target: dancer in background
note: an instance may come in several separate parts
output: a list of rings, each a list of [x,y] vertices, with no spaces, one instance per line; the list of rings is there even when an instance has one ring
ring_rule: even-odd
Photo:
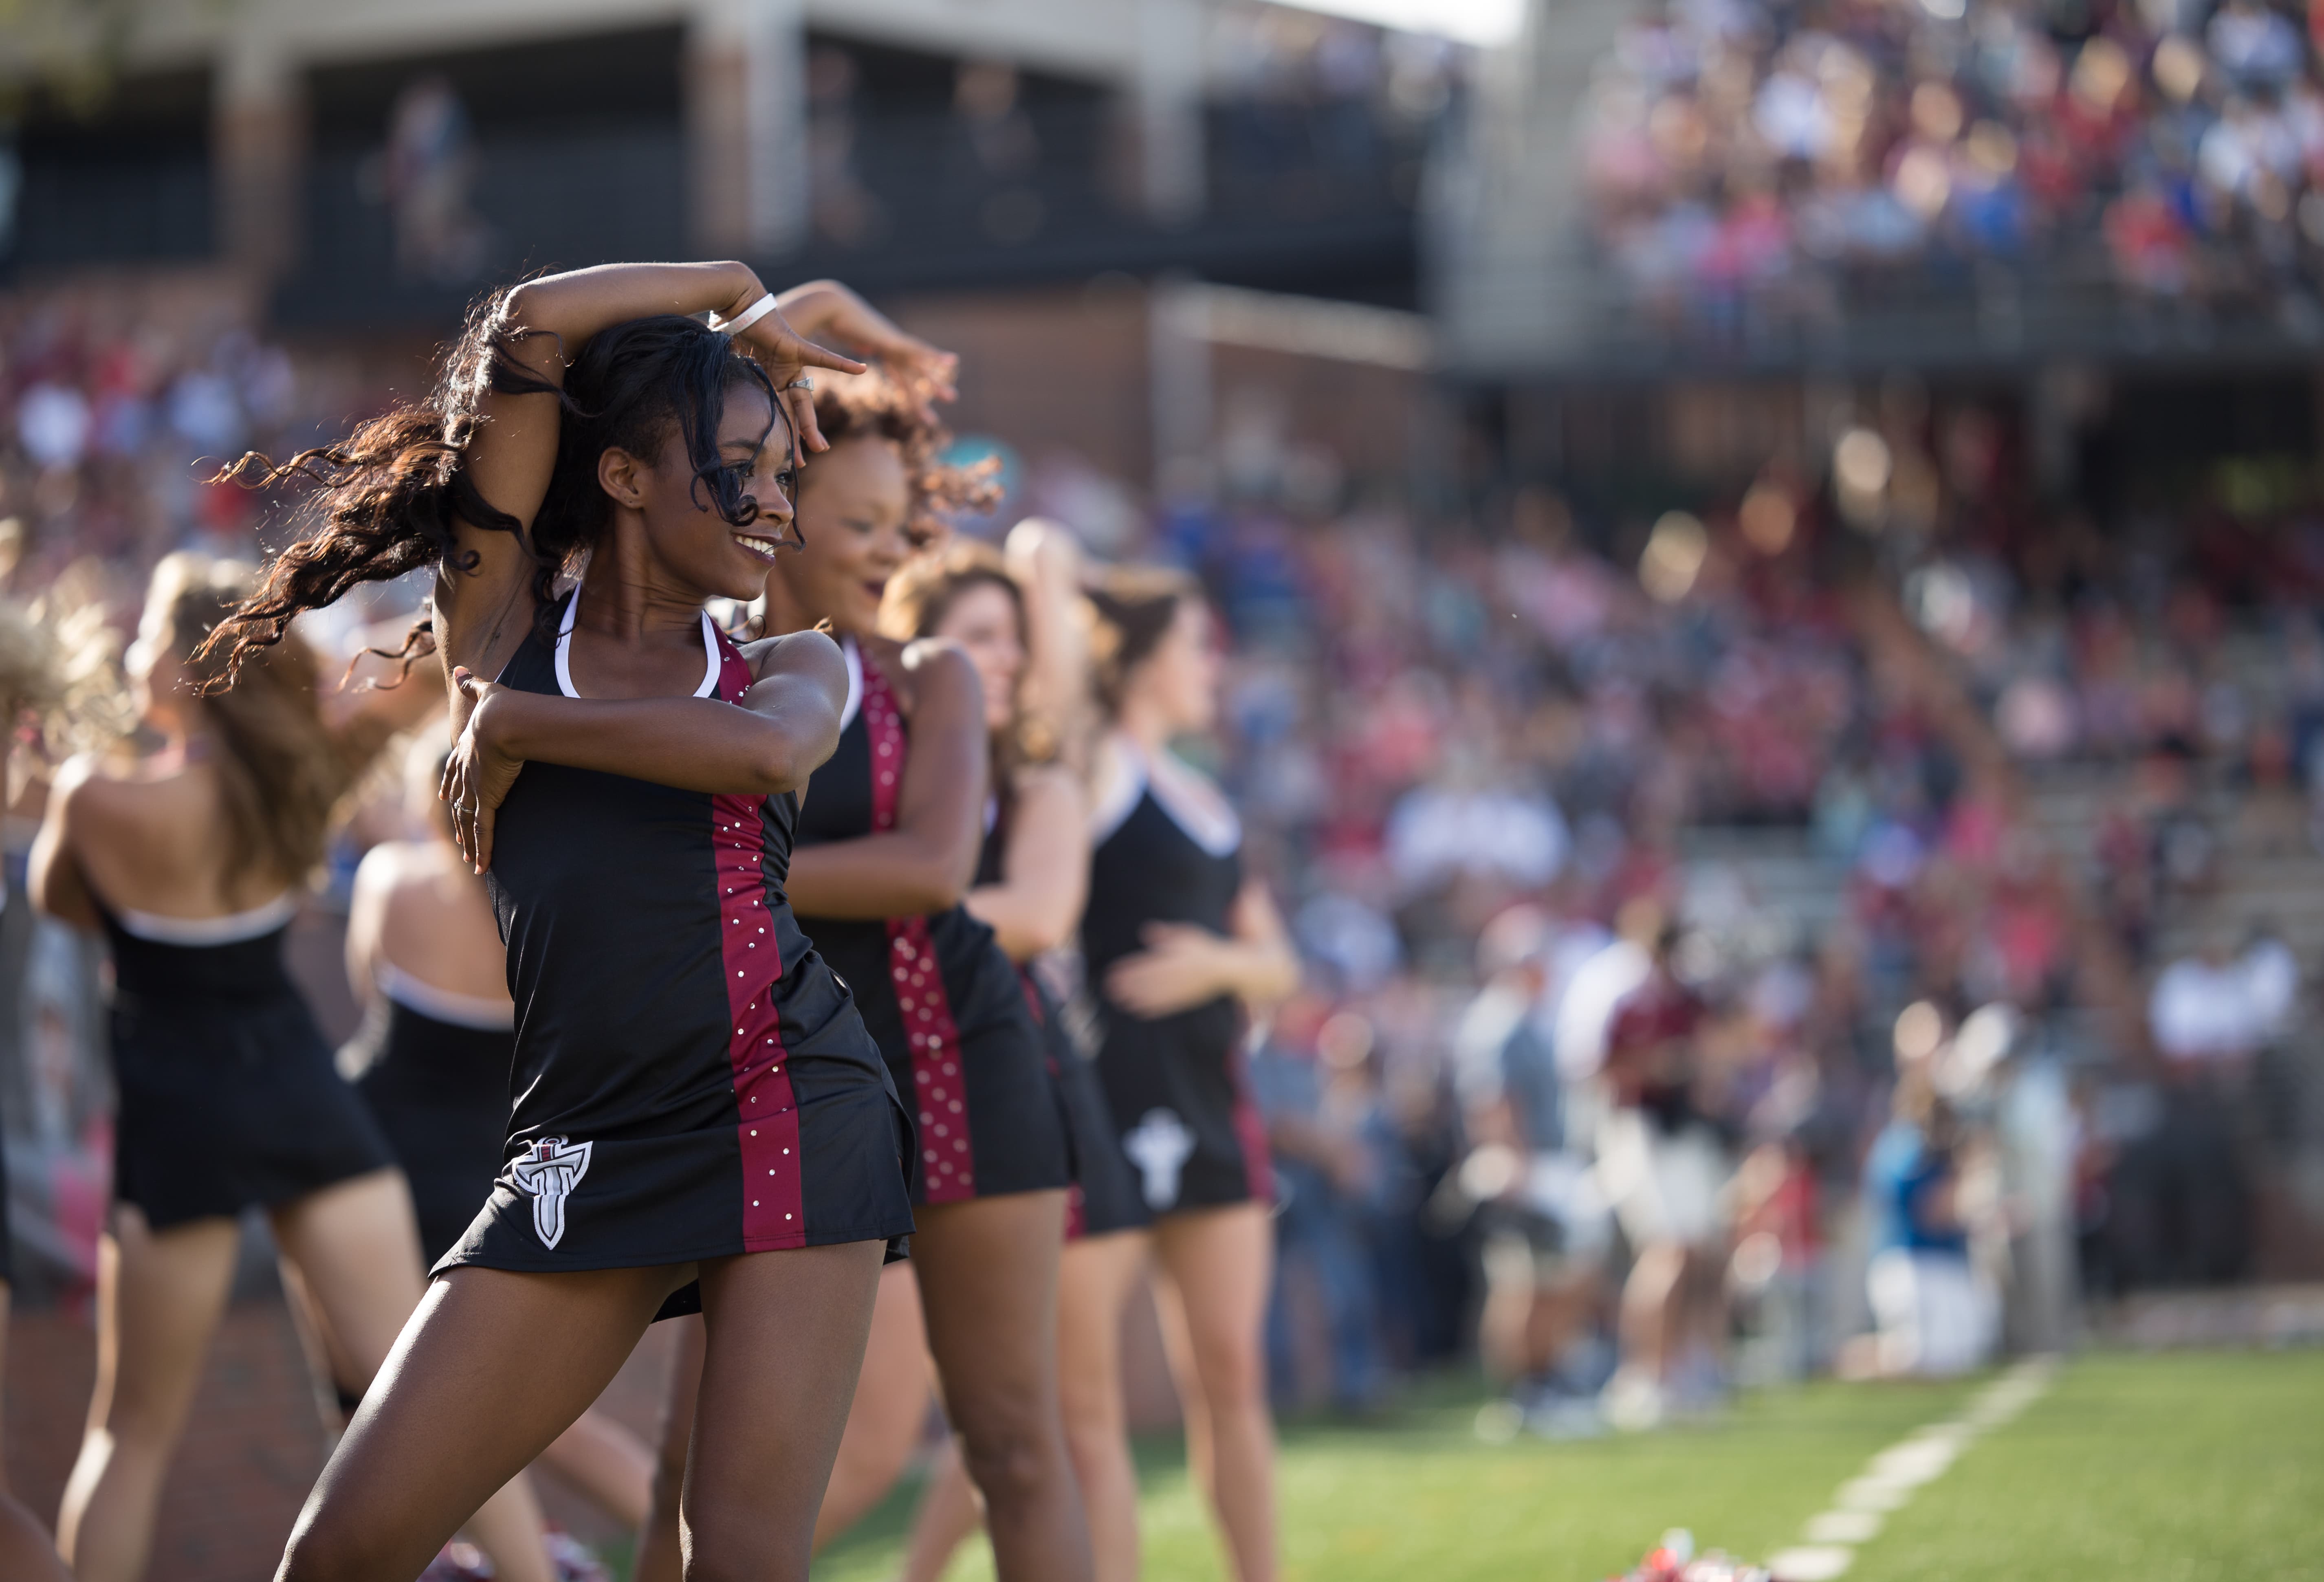
[[[1277,1568],[1273,1429],[1264,1375],[1262,1331],[1271,1270],[1271,1175],[1261,1120],[1246,1087],[1243,1048],[1249,1012],[1286,996],[1297,984],[1297,963],[1266,887],[1241,869],[1240,822],[1216,786],[1168,750],[1171,740],[1213,726],[1221,676],[1212,611],[1190,580],[1166,571],[1111,572],[1090,593],[1097,615],[1092,648],[1097,692],[1111,726],[1093,758],[1093,862],[1082,942],[1103,1027],[1097,1063],[1111,1110],[1154,1219],[1157,1307],[1187,1429],[1191,1467],[1212,1503],[1237,1582],[1272,1582]]]
[[[201,645],[254,585],[248,567],[180,553],[158,566],[128,667],[146,745],[73,759],[59,775],[30,863],[32,897],[50,915],[109,936],[115,973],[111,1054],[120,1094],[114,1208],[98,1260],[99,1371],[86,1436],[64,1494],[59,1545],[81,1582],[134,1582],[146,1572],[161,1487],[231,1289],[243,1209],[264,1207],[286,1265],[327,1320],[355,1384],[367,1386],[420,1297],[421,1267],[408,1193],[380,1130],[333,1066],[329,1048],[282,965],[282,940],[308,875],[321,860],[333,808],[395,728],[437,700],[427,686],[372,691],[336,730],[324,722],[314,653],[294,637],[249,666],[232,692],[205,692],[226,670]],[[549,1574],[530,1492],[501,1478],[459,1514],[507,1577],[543,1582]]]
[[[795,632],[827,621],[843,641],[849,681],[842,737],[807,795],[789,892],[816,944],[850,984],[899,1089],[911,1094],[919,1122],[911,1266],[889,1274],[817,1538],[843,1531],[887,1492],[919,1439],[932,1353],[947,1412],[986,1504],[999,1574],[1009,1582],[1080,1582],[1090,1575],[1089,1542],[1058,1412],[1055,1294],[1071,1165],[1039,1035],[1015,970],[986,926],[960,906],[974,875],[982,832],[988,743],[977,671],[952,644],[894,642],[877,630],[885,584],[975,481],[937,462],[943,436],[914,393],[885,376],[829,383],[816,397],[817,424],[832,446],[804,474],[799,509],[802,551],[780,558],[766,580],[765,630]],[[682,1371],[665,1440],[666,1474],[685,1443]],[[804,330],[875,350],[802,302]],[[641,1577],[667,1576],[669,1548],[658,1522]]]
[[[362,583],[434,568],[433,621],[464,724],[444,782],[462,852],[490,875],[519,1015],[509,1136],[491,1196],[449,1255],[307,1504],[278,1576],[284,1582],[409,1582],[474,1505],[537,1458],[593,1403],[658,1314],[701,1311],[707,1352],[681,1516],[695,1575],[801,1582],[882,1263],[909,1230],[910,1125],[844,986],[807,943],[782,893],[801,785],[835,741],[845,674],[834,645],[812,632],[736,648],[709,620],[708,601],[754,597],[786,537],[800,446],[818,446],[804,369],[857,365],[800,342],[747,267],[717,263],[612,265],[534,280],[480,301],[432,394],[291,464],[320,480],[310,537],[285,552],[220,640],[226,660],[257,669],[290,620]]]
[[[1059,1283],[1057,1369],[1065,1433],[1090,1528],[1097,1582],[1131,1582],[1139,1571],[1137,1488],[1120,1406],[1120,1344],[1123,1311],[1147,1261],[1146,1209],[1119,1145],[1093,1062],[1069,1032],[1063,1006],[1033,963],[1073,942],[1086,897],[1090,858],[1087,797],[1071,763],[1086,760],[1086,660],[1081,638],[1078,545],[1054,524],[1026,522],[1010,534],[1008,556],[966,539],[909,561],[887,589],[882,625],[899,641],[934,637],[957,643],[978,668],[985,700],[995,796],[975,885],[964,902],[1016,962],[1040,1024],[1073,1143],[1075,1180]],[[906,1582],[937,1582],[958,1544],[980,1524],[981,1513],[960,1458],[948,1448],[932,1474],[914,1526],[903,1571]]]
[[[32,612],[12,600],[0,600],[0,715],[9,732],[0,746],[0,779],[14,789],[13,770],[17,729],[30,710],[47,711],[63,700],[63,659],[51,630]],[[68,1575],[48,1531],[9,1491],[4,1449],[0,1449],[0,1576],[32,1582],[61,1582]],[[0,1146],[0,1377],[5,1377],[7,1323],[13,1272],[13,1247],[7,1221],[8,1178],[4,1146]],[[0,1124],[0,1145],[5,1144],[5,1124]]]
[[[418,733],[409,756],[405,803],[412,824],[425,838],[377,843],[365,854],[354,883],[346,941],[347,976],[366,1021],[339,1060],[380,1124],[411,1187],[424,1263],[431,1266],[451,1250],[489,1197],[501,1164],[510,1108],[516,1011],[508,993],[505,960],[489,892],[455,844],[448,805],[436,795],[447,758],[437,732]],[[574,1485],[623,1527],[637,1528],[649,1512],[652,1454],[634,1434],[593,1406],[551,1445],[540,1462]]]

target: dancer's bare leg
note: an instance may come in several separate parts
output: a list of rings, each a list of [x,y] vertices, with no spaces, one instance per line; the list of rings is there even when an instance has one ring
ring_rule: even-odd
[[[687,1582],[806,1582],[817,1515],[841,1439],[870,1328],[883,1243],[868,1241],[724,1260],[703,1266],[706,1354],[681,1510]]]
[[[982,1501],[962,1462],[956,1439],[946,1441],[932,1462],[924,1491],[914,1515],[902,1566],[901,1582],[933,1582],[942,1577],[959,1545],[982,1531],[984,1517]]]
[[[706,1344],[700,1317],[688,1317],[669,1321],[678,1329],[665,1390],[664,1413],[658,1439],[650,1506],[639,1535],[632,1573],[633,1582],[679,1582],[683,1570],[680,1513],[688,1450],[691,1443]]]
[[[554,1441],[541,1458],[541,1465],[568,1483],[622,1526],[638,1528],[649,1519],[656,1458],[642,1439],[601,1409],[592,1408]]]
[[[1005,1195],[922,1209],[913,1246],[931,1352],[968,1473],[983,1497],[998,1574],[1007,1582],[1088,1582],[1093,1571],[1087,1529],[1065,1437],[1057,1386],[1056,1301],[1065,1193],[1061,1190]]]
[[[367,1391],[420,1301],[424,1282],[417,1228],[406,1184],[399,1172],[387,1171],[341,1182],[277,1209],[271,1217],[275,1238],[317,1320],[337,1375]],[[542,1542],[543,1518],[530,1484],[520,1474],[482,1503],[461,1529],[493,1560],[496,1575],[512,1582],[552,1582],[553,1570]]]
[[[631,1352],[665,1296],[693,1271],[682,1266],[536,1274],[463,1266],[433,1282],[311,1493],[277,1575],[281,1582],[410,1582],[489,1496],[503,1487],[595,1401]]]
[[[0,1576],[26,1582],[68,1582],[69,1576],[47,1530],[8,1490],[4,1453],[0,1455]],[[9,1286],[0,1282],[0,1376],[5,1376]]]
[[[208,1348],[228,1299],[238,1244],[238,1226],[230,1219],[206,1219],[155,1233],[134,1205],[120,1204],[98,1248],[97,1372],[84,1439],[65,1488],[59,1521],[60,1550],[79,1582],[136,1582],[145,1575],[162,1482],[195,1395]]]
[[[860,1375],[854,1383],[852,1406],[816,1529],[818,1550],[854,1525],[891,1491],[920,1445],[927,1422],[934,1385],[916,1267],[918,1237],[915,1260],[890,1265],[881,1272],[870,1338]]]
[[[1151,1238],[1141,1231],[1125,1231],[1067,1245],[1062,1264],[1059,1312],[1059,1379],[1065,1429],[1087,1514],[1095,1563],[1096,1582],[1136,1582],[1140,1569],[1137,1479],[1130,1448],[1123,1391],[1121,1339],[1126,1310],[1148,1265]]]
[[[851,1384],[851,1405],[815,1525],[814,1542],[819,1549],[883,1498],[908,1460],[926,1417],[931,1385],[916,1285],[908,1262],[888,1265],[878,1276],[866,1347]],[[706,1345],[701,1320],[687,1320],[672,1361],[652,1486],[652,1508],[640,1534],[633,1582],[678,1582],[683,1572],[679,1513],[696,1428]]]
[[[1143,1232],[1127,1231],[1067,1243],[1061,1257],[1058,1312],[1059,1395],[1065,1433],[1091,1533],[1096,1582],[1135,1582],[1139,1568],[1135,1469],[1129,1452],[1120,1372],[1120,1331],[1128,1301],[1145,1268],[1150,1243]],[[935,1465],[916,1518],[903,1567],[902,1582],[938,1582],[958,1546],[983,1525],[983,1510],[954,1448],[949,1446]]]
[[[1191,1471],[1206,1493],[1221,1528],[1234,1582],[1274,1582],[1277,1566],[1274,1485],[1274,1429],[1266,1390],[1262,1332],[1273,1255],[1272,1228],[1265,1204],[1248,1203],[1167,1215],[1155,1226],[1157,1303],[1165,1341],[1186,1424]]]

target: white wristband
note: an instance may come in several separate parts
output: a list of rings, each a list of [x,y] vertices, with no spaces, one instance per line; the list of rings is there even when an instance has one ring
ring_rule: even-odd
[[[733,319],[723,319],[714,311],[708,317],[709,327],[730,337],[744,331],[777,309],[778,304],[773,292],[764,294]]]

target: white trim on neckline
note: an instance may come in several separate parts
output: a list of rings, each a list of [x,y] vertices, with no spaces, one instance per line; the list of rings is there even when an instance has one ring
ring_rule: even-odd
[[[1143,754],[1123,735],[1114,735],[1112,762],[1118,767],[1102,789],[1102,794],[1090,812],[1090,836],[1093,848],[1104,842],[1127,821],[1145,790],[1148,779]]]
[[[1157,806],[1192,842],[1213,857],[1223,858],[1239,850],[1243,836],[1235,810],[1211,786],[1218,803],[1213,806],[1179,782],[1200,774],[1171,755],[1157,776],[1146,753],[1125,735],[1118,733],[1112,738],[1121,770],[1092,814],[1091,826],[1092,845],[1102,844],[1126,823],[1142,796],[1150,795]]]
[[[447,1024],[481,1031],[505,1032],[513,1030],[515,1016],[512,1001],[441,989],[383,959],[374,965],[374,978],[383,997],[416,1013]]]
[[[189,948],[215,947],[263,937],[286,925],[296,914],[299,899],[295,893],[287,892],[259,906],[233,914],[206,917],[186,917],[148,913],[124,907],[114,909],[115,920],[124,932],[148,942]]]
[[[566,602],[554,649],[555,674],[562,695],[578,700],[580,696],[573,683],[569,668],[569,647],[576,625],[579,588],[576,587]],[[723,667],[717,643],[716,629],[706,608],[700,615],[706,654],[706,677],[692,695],[698,698],[715,696]]]
[[[855,640],[851,637],[843,639],[841,646],[848,678],[847,692],[840,720],[840,730],[844,732],[853,721],[861,708],[865,685],[864,663]]]

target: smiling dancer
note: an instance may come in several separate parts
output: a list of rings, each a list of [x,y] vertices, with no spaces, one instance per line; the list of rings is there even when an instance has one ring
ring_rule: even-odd
[[[1154,1215],[1157,1310],[1187,1428],[1190,1463],[1216,1514],[1236,1582],[1270,1582],[1277,1571],[1272,1428],[1264,1375],[1261,1332],[1269,1283],[1271,1173],[1261,1122],[1246,1087],[1242,1047],[1249,1009],[1283,998],[1296,986],[1297,966],[1266,887],[1241,866],[1240,822],[1217,786],[1167,750],[1172,740],[1212,728],[1221,678],[1212,612],[1194,584],[1173,572],[1122,570],[1109,574],[1090,593],[1097,616],[1092,648],[1098,694],[1112,726],[1093,759],[1093,866],[1082,940],[1103,1026],[1097,1065],[1122,1143]]]
[[[205,637],[253,586],[248,567],[180,554],[158,566],[128,667],[148,750],[122,748],[70,760],[59,776],[31,861],[31,891],[44,911],[110,937],[115,977],[110,1039],[119,1104],[115,1200],[98,1261],[99,1372],[83,1444],[64,1493],[59,1545],[82,1582],[133,1582],[146,1570],[161,1485],[230,1291],[244,1208],[264,1207],[291,1280],[326,1317],[353,1387],[367,1386],[420,1297],[422,1267],[405,1189],[382,1135],[332,1065],[329,1049],[282,965],[282,942],[301,886],[321,858],[334,805],[396,725],[436,700],[428,687],[372,691],[337,730],[324,722],[314,653],[295,638],[271,651],[233,694],[201,694],[222,667],[198,652]],[[537,1512],[521,1485],[498,1494],[471,1531],[512,1578],[546,1579]]]
[[[818,446],[803,370],[857,366],[800,341],[750,270],[732,264],[607,266],[532,281],[481,302],[432,395],[293,464],[322,480],[313,536],[284,554],[227,635],[233,660],[255,659],[291,618],[361,582],[435,568],[434,621],[466,723],[445,777],[463,852],[490,874],[518,1014],[510,1134],[491,1197],[450,1253],[307,1504],[281,1568],[281,1582],[409,1582],[472,1508],[541,1453],[591,1404],[659,1312],[701,1310],[707,1357],[682,1513],[691,1577],[801,1579],[885,1252],[911,1228],[905,1171],[911,1127],[844,987],[803,939],[782,890],[800,787],[836,740],[846,672],[835,646],[811,632],[735,648],[707,619],[707,600],[754,597],[789,522],[797,436]]]
[[[1067,1030],[1064,1010],[1031,963],[1071,942],[1081,920],[1090,868],[1087,796],[1068,763],[1087,747],[1074,733],[1084,722],[1085,666],[1077,630],[1079,556],[1070,535],[1052,525],[1028,521],[1010,534],[1009,558],[970,540],[916,558],[889,584],[882,621],[898,639],[935,637],[956,642],[979,669],[992,756],[993,811],[968,910],[989,924],[1019,970],[1048,1046],[1048,1063],[1069,1123],[1076,1177],[1058,1294],[1059,1385],[1066,1435],[1090,1528],[1098,1582],[1131,1582],[1139,1571],[1136,1481],[1121,1412],[1119,1341],[1124,1308],[1146,1262],[1148,1214],[1115,1136],[1093,1063]],[[914,1526],[903,1571],[907,1582],[935,1582],[981,1516],[959,1458],[947,1453],[933,1474]]]
[[[916,1444],[927,1402],[926,1355],[932,1354],[947,1412],[988,1508],[999,1574],[1009,1582],[1083,1582],[1091,1571],[1089,1543],[1056,1403],[1055,1299],[1070,1172],[1067,1147],[1037,1029],[1014,969],[985,925],[959,905],[974,874],[982,827],[987,740],[975,667],[951,644],[899,644],[877,632],[885,584],[973,480],[936,461],[941,436],[919,395],[886,374],[831,384],[816,397],[818,423],[833,446],[806,474],[799,505],[802,552],[782,558],[766,582],[765,629],[795,631],[827,621],[844,641],[849,686],[840,743],[807,795],[790,887],[804,925],[853,991],[900,1090],[911,1094],[921,1128],[913,1179],[918,1223],[909,1268],[890,1273],[819,1536],[841,1531],[884,1493]],[[683,1411],[672,1411],[665,1457],[684,1442]],[[912,1311],[915,1292],[925,1316],[926,1354]],[[641,1574],[668,1563],[649,1545]],[[803,302],[802,327],[823,322]]]
[[[427,838],[380,842],[366,853],[354,880],[346,949],[348,981],[367,1012],[363,1028],[339,1056],[387,1137],[410,1184],[424,1261],[431,1266],[456,1243],[490,1194],[500,1168],[510,1107],[516,1014],[507,989],[505,959],[489,891],[455,844],[448,806],[436,795],[446,757],[437,737],[423,732],[412,744],[406,774],[406,811]],[[540,1463],[569,1481],[622,1526],[634,1529],[647,1518],[653,1459],[644,1443],[594,1406],[552,1444]]]

